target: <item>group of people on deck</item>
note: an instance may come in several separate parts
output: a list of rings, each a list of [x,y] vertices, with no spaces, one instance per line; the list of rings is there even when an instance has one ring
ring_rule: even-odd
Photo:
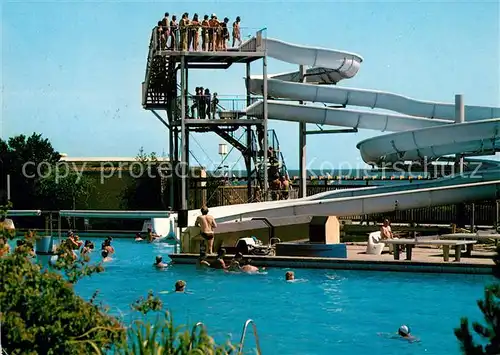
[[[210,16],[205,14],[202,19],[196,12],[191,19],[188,12],[182,14],[180,21],[175,14],[170,17],[170,13],[166,12],[163,18],[159,21],[156,28],[157,46],[163,50],[167,49],[185,51],[227,51],[227,45],[231,38],[228,26],[229,26],[230,19],[226,16],[221,22],[215,12]],[[241,19],[238,15],[232,25],[232,48],[236,43],[241,46],[241,31],[240,27]]]
[[[193,103],[190,108],[186,106],[186,114],[190,113],[190,118],[195,119],[215,119],[215,114],[217,111],[219,103],[218,95],[216,92],[211,95],[209,88],[197,87],[195,89],[195,94],[192,98]],[[188,105],[187,100],[186,101],[186,105]]]

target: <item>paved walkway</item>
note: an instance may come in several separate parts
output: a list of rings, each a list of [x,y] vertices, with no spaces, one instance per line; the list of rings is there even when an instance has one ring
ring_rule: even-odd
[[[366,247],[366,243],[347,243],[348,260],[377,261],[395,261],[393,255],[389,254],[387,247],[382,255],[373,255],[365,254]],[[460,263],[467,264],[494,265],[492,258],[495,254],[495,250],[494,246],[484,245],[475,245],[471,257],[466,257],[462,254]],[[440,262],[444,263],[442,249],[435,247],[414,247],[412,254],[412,262]],[[458,263],[454,261],[454,251],[450,249],[450,261],[445,263],[454,262],[452,263]],[[403,253],[401,255],[401,262],[410,262],[405,260],[407,254]]]

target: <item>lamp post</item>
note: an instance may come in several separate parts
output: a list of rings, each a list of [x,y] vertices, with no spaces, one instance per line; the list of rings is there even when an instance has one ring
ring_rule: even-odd
[[[223,164],[224,160],[228,153],[227,144],[224,143],[220,143],[219,146],[219,150],[218,152],[221,157],[221,162],[220,167],[222,168],[222,172],[224,173]]]

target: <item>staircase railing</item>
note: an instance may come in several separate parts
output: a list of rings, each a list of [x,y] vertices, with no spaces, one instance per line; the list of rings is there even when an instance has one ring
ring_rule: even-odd
[[[157,33],[156,29],[155,27],[152,31],[150,39],[149,49],[148,56],[146,64],[146,68],[145,75],[143,91],[143,104],[144,106],[147,102],[147,96],[149,88],[150,80],[151,67],[153,60],[155,49],[156,51]]]
[[[243,350],[246,335],[247,331],[249,325],[252,325],[253,332],[257,349],[257,354],[260,355],[262,354],[260,346],[259,337],[258,338],[257,328],[255,323],[252,319],[248,319],[244,324],[238,352],[238,355],[241,355]]]
[[[278,137],[274,129],[270,129],[269,131],[268,129],[268,139],[271,143],[271,145],[270,145],[277,154],[278,161],[281,163],[281,175],[285,176],[285,175],[289,174],[287,169],[286,164],[284,157],[280,148],[280,144],[278,138]]]

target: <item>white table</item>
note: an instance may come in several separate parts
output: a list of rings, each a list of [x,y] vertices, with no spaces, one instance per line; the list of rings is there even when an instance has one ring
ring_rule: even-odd
[[[471,246],[477,242],[476,240],[447,240],[411,239],[390,239],[386,240],[381,240],[380,243],[391,244],[394,246],[394,260],[400,260],[400,247],[404,245],[406,248],[406,259],[411,261],[412,257],[412,250],[414,246],[421,245],[438,245],[443,247],[443,257],[444,261],[449,261],[449,254],[450,246],[455,246],[455,261],[460,261],[461,257],[461,247],[466,245],[468,249],[473,247]]]

